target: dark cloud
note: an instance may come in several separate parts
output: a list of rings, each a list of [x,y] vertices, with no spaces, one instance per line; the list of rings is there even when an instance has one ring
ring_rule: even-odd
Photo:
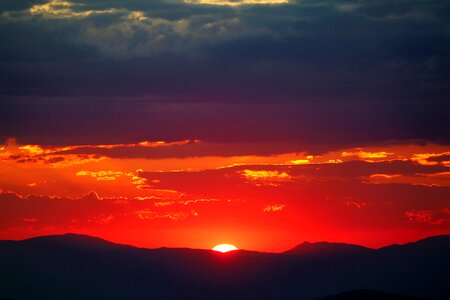
[[[169,104],[135,99],[106,99],[84,100],[53,97],[40,101],[31,98],[7,99],[2,102],[0,123],[1,135],[18,137],[19,143],[56,144],[74,144],[123,143],[147,140],[179,140],[189,138],[215,142],[282,142],[291,141],[297,144],[297,151],[321,152],[345,147],[375,144],[385,140],[409,140],[416,139],[441,141],[445,142],[447,123],[445,116],[446,107],[443,103],[434,106],[423,103],[406,102],[395,106],[389,102],[381,101],[352,103],[325,101],[298,103],[271,103],[267,101],[260,103],[236,102],[228,103],[189,102]]]
[[[69,136],[75,143],[116,142],[127,140],[200,138],[205,140],[226,141],[256,140],[261,141],[300,140],[309,146],[316,143],[360,144],[388,140],[423,139],[448,144],[448,105],[450,62],[450,34],[447,26],[449,5],[446,1],[410,1],[303,1],[286,5],[229,7],[190,5],[177,1],[77,1],[64,12],[31,14],[28,9],[44,1],[13,1],[0,5],[0,58],[0,92],[2,99],[0,106],[0,137],[16,136],[25,143],[39,137],[50,143],[63,143],[63,136]]]

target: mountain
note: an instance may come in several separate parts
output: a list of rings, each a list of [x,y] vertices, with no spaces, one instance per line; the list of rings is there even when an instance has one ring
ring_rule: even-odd
[[[326,243],[304,243],[287,252],[278,254],[236,250],[225,254],[207,250],[162,248],[158,249],[147,249],[111,243],[102,239],[81,235],[67,234],[56,236],[47,236],[18,241],[0,241],[0,298],[19,299],[314,299],[331,295],[332,299],[370,299],[370,295],[381,293],[380,299],[391,299],[387,295],[397,295],[433,299],[450,299],[450,293],[450,236],[438,236],[403,245],[395,245],[375,250],[354,245]],[[366,297],[354,298],[365,291]]]
[[[335,243],[323,242],[313,243],[305,242],[283,253],[293,255],[316,256],[330,256],[353,255],[364,255],[374,251],[373,249],[368,248],[361,246],[349,244],[341,243]]]

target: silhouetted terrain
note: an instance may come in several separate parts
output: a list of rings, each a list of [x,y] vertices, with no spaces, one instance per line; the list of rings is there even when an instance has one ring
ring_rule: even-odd
[[[313,243],[305,242],[301,244],[288,251],[284,252],[286,254],[298,255],[309,256],[330,256],[353,255],[360,255],[367,254],[374,251],[373,249],[355,245],[342,243],[331,243],[325,242]]]
[[[399,295],[386,293],[384,292],[368,290],[355,290],[341,293],[334,295],[322,297],[317,300],[377,300],[381,299],[386,300],[419,300],[424,298],[411,297]]]
[[[242,251],[236,251],[223,254],[207,250],[179,249],[164,248],[158,249],[143,249],[130,246],[114,244],[101,239],[75,234],[67,234],[59,236],[48,236],[19,241],[0,241],[0,298],[21,299],[312,299],[329,296],[323,299],[407,299],[413,297],[432,299],[450,299],[450,236],[431,237],[414,243],[390,246],[376,250],[348,244],[318,243],[304,243],[285,253],[277,254]]]

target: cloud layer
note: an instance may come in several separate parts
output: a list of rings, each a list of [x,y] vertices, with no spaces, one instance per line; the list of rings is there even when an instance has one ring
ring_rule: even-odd
[[[447,1],[435,1],[431,4],[420,1],[291,1],[279,4],[261,3],[257,5],[214,5],[176,1],[53,1],[7,1],[0,6],[1,72],[0,137],[16,136],[25,142],[67,143],[66,135],[75,143],[89,143],[101,139],[100,143],[120,141],[194,139],[225,141],[253,140],[264,141],[304,141],[306,148],[327,142],[349,146],[352,141],[362,144],[372,141],[418,139],[447,143],[448,113],[449,41],[448,16],[444,12],[450,9]],[[237,4],[249,1],[228,1]]]
[[[235,242],[248,248],[284,250],[301,239],[342,241],[378,246],[392,242],[407,241],[430,235],[447,233],[450,229],[450,204],[448,196],[450,187],[450,163],[448,147],[439,145],[396,144],[388,146],[344,149],[340,151],[317,154],[290,152],[296,149],[296,145],[268,148],[260,152],[256,144],[213,144],[201,141],[153,142],[148,141],[132,144],[113,144],[70,146],[19,145],[12,140],[0,150],[0,237],[13,238],[71,231],[103,236],[113,240],[145,246],[180,245],[209,248],[208,243],[214,244],[213,237],[233,237]],[[275,249],[271,239],[279,240]],[[186,241],[181,237],[193,237]]]

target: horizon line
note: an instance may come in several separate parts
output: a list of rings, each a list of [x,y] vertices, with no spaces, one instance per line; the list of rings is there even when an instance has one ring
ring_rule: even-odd
[[[237,248],[239,249],[230,252],[240,251],[245,252],[254,252],[270,254],[283,254],[293,250],[297,247],[305,244],[309,244],[313,245],[318,244],[333,244],[354,246],[363,248],[371,250],[378,250],[394,246],[402,246],[419,242],[425,240],[434,238],[445,237],[450,237],[450,233],[448,234],[432,235],[422,238],[408,242],[402,243],[394,243],[379,247],[370,247],[357,244],[348,243],[344,242],[334,242],[326,241],[312,242],[306,241],[300,242],[291,248],[280,252],[274,252],[264,251],[245,249]],[[192,250],[213,251],[215,250],[204,248],[178,247],[170,247],[164,246],[152,248],[146,247],[140,247],[132,244],[120,243],[109,240],[101,237],[81,233],[69,232],[59,234],[53,234],[33,236],[28,238],[18,239],[0,239],[0,242],[7,241],[19,242],[24,241],[47,237],[76,236],[88,237],[89,238],[101,240],[108,243],[116,245],[127,246],[136,248],[141,249],[156,250],[163,249],[187,249]]]

